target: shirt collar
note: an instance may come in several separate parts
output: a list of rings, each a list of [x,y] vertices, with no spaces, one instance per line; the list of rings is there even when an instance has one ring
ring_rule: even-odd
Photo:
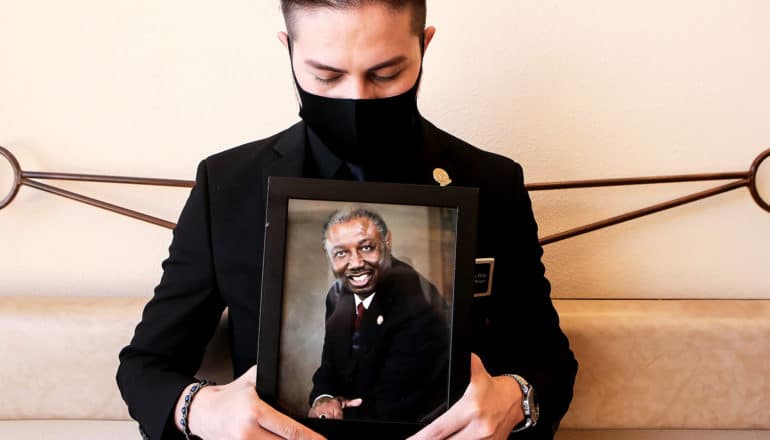
[[[358,295],[354,294],[355,304],[357,310],[359,303],[363,303],[365,309],[368,310],[374,297],[377,293],[375,292],[373,293],[363,300],[360,299]]]

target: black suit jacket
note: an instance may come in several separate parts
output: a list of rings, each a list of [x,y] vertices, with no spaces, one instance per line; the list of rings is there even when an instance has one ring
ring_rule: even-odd
[[[410,266],[394,258],[392,265],[385,278],[377,285],[376,293],[364,315],[357,340],[358,350],[351,350],[355,312],[354,296],[337,280],[327,293],[325,335],[320,366],[313,377],[314,385],[310,395],[310,404],[321,394],[364,399],[360,407],[345,409],[345,418],[417,422],[447,401],[449,339],[448,308],[435,287]]]
[[[229,309],[234,375],[239,376],[255,363],[259,320],[260,289],[267,177],[272,176],[308,176],[305,124],[300,122],[279,134],[213,155],[201,162],[197,170],[196,183],[181,214],[163,268],[162,278],[144,311],[130,344],[121,351],[116,381],[132,415],[151,439],[181,438],[172,421],[175,404],[185,386],[194,381],[207,344],[226,305]],[[387,179],[394,182],[432,184],[432,169],[439,167],[447,171],[454,185],[480,188],[477,256],[497,259],[492,296],[474,300],[472,347],[491,374],[516,373],[528,379],[536,388],[542,416],[537,428],[523,437],[549,438],[570,403],[577,365],[550,299],[550,286],[544,275],[536,224],[524,184],[522,168],[510,159],[475,148],[422,120],[422,153],[420,158],[393,158],[391,162],[402,161],[403,166],[393,168]]]

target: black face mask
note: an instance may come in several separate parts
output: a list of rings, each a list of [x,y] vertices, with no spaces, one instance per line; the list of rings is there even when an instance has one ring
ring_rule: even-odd
[[[344,161],[350,162],[372,171],[380,166],[386,166],[392,169],[394,163],[407,161],[406,155],[413,155],[417,152],[420,115],[417,108],[417,93],[422,71],[411,89],[401,95],[377,99],[345,99],[322,97],[303,90],[294,76],[298,92],[302,103],[300,115],[305,122],[334,154]]]
[[[362,100],[329,98],[311,94],[305,91],[297,84],[302,106],[299,114],[303,119],[333,153],[341,159],[366,167],[370,167],[414,150],[419,117],[416,100],[419,78],[417,83],[408,91],[403,94],[387,98]]]

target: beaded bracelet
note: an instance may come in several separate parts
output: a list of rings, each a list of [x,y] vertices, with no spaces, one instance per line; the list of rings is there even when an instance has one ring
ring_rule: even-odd
[[[184,398],[184,402],[183,406],[181,410],[182,416],[180,423],[183,428],[186,440],[191,440],[191,436],[192,434],[189,428],[188,417],[189,413],[189,409],[193,399],[197,392],[207,386],[212,385],[217,385],[214,381],[203,380],[193,386],[188,393]]]

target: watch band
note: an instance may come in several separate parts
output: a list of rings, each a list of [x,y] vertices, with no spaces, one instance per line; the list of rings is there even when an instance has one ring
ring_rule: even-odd
[[[535,399],[535,395],[534,388],[521,376],[514,374],[505,374],[505,375],[513,378],[520,386],[522,394],[522,401],[521,403],[524,416],[524,421],[514,428],[512,432],[516,433],[534,427],[537,423],[539,416],[539,407]]]

